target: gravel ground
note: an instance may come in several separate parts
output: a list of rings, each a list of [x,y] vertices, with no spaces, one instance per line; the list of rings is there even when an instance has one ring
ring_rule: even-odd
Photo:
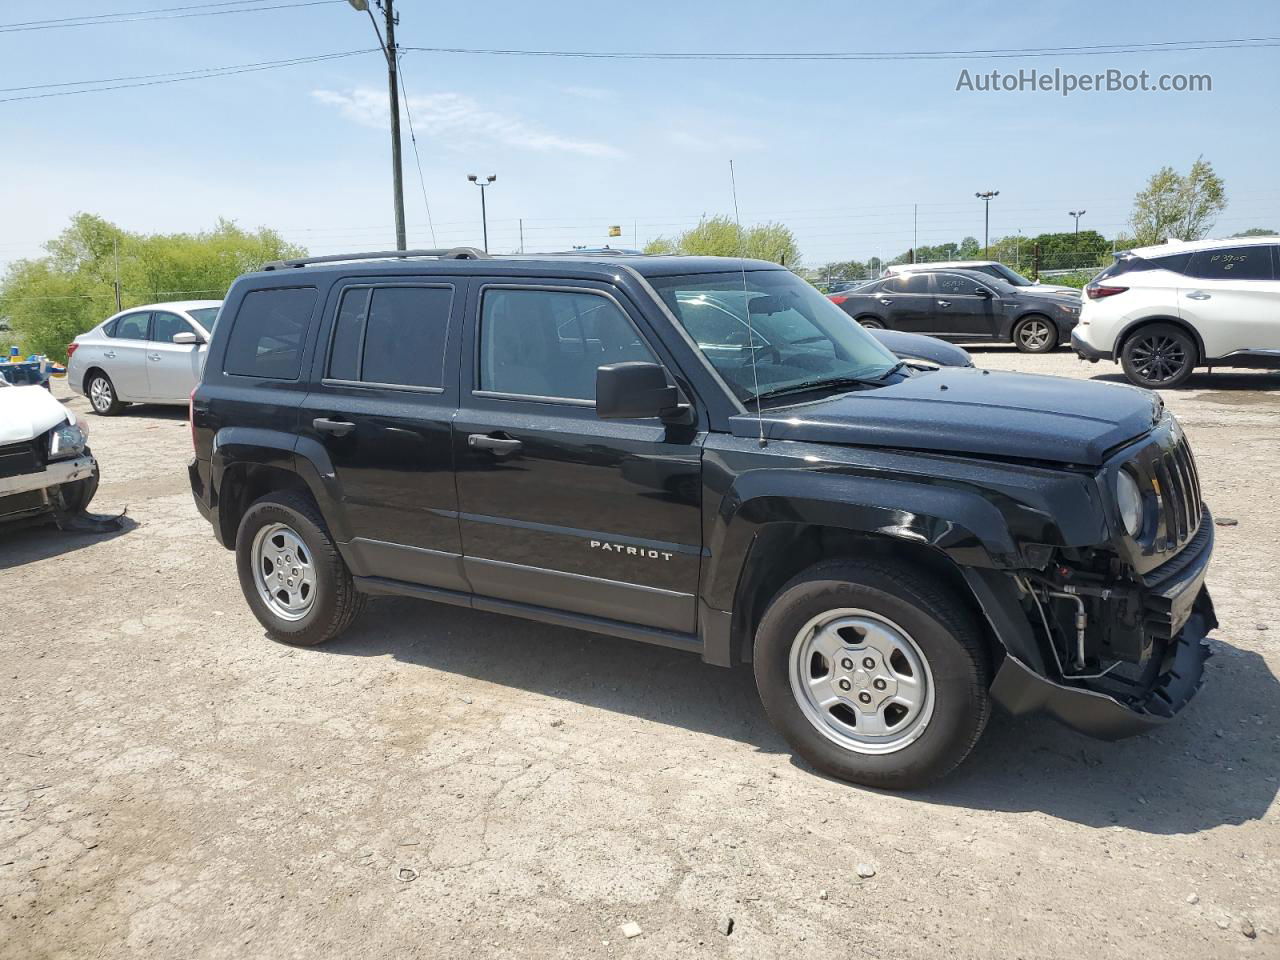
[[[722,671],[679,652],[422,602],[377,598],[347,637],[321,650],[290,649],[267,640],[239,594],[232,555],[217,546],[187,491],[185,410],[136,406],[117,419],[88,418],[104,475],[96,510],[129,509],[130,528],[107,538],[29,529],[0,535],[0,593],[9,608],[0,642],[0,957],[677,957],[1177,957],[1280,956],[1280,742],[1277,470],[1280,466],[1280,375],[1203,375],[1167,398],[1192,438],[1210,505],[1224,519],[1209,580],[1221,620],[1206,688],[1185,715],[1159,733],[1116,744],[1093,742],[1045,719],[996,716],[973,756],[955,775],[931,790],[899,796],[832,782],[793,760],[762,714],[748,670]],[[1116,380],[1116,367],[991,349],[974,352],[982,366]]]

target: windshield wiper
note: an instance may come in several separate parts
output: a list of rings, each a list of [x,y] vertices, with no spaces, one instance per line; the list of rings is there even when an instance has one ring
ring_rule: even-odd
[[[874,379],[878,382],[881,382],[893,374],[909,366],[905,360],[899,360]]]
[[[852,377],[833,377],[826,379],[806,382],[768,390],[747,398],[747,402],[753,402],[786,396],[806,393],[829,389],[838,389],[858,387],[878,387],[883,385],[879,379]]]

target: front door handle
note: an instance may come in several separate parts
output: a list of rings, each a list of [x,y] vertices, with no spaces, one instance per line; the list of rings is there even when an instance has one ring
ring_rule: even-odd
[[[951,301],[939,299],[937,302],[938,306],[944,308],[951,306]]]
[[[880,303],[887,306],[892,304],[893,300],[889,298],[880,298]]]
[[[153,353],[148,355],[148,359],[154,361],[158,361],[161,359],[161,355],[157,353]]]
[[[470,449],[490,451],[500,456],[505,456],[519,452],[523,445],[521,441],[507,437],[479,434],[472,434],[467,437]]]
[[[1199,301],[1211,299],[1211,295],[1200,290],[1196,290],[1186,294],[1187,299],[1197,300]]]
[[[107,351],[102,354],[106,358],[114,358],[116,355],[114,351]]]
[[[354,430],[355,424],[351,422],[321,418],[313,419],[313,428],[321,433],[329,434],[338,437],[344,437]]]

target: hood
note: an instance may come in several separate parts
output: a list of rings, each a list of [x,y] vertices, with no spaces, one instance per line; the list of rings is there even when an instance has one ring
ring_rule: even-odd
[[[73,416],[43,386],[0,387],[0,445],[31,440]]]
[[[908,378],[890,386],[853,392],[764,412],[765,434],[771,439],[901,448],[1014,459],[1031,459],[1083,465],[1101,465],[1109,451],[1150,431],[1163,414],[1163,403],[1157,394],[1128,385],[1088,382],[1056,377],[949,367],[927,375]],[[737,436],[754,437],[759,429],[753,412],[730,418],[731,431]]]
[[[1078,288],[1064,285],[1060,285],[1036,283],[1028,287],[1020,288],[1027,291],[1039,293],[1065,294],[1078,298],[1082,296],[1082,291]]]

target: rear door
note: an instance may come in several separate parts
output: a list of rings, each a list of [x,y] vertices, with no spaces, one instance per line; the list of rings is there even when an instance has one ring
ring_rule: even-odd
[[[147,356],[148,395],[154,400],[171,401],[186,401],[198,380],[207,345],[203,341],[203,335],[185,318],[169,311],[153,311]],[[180,333],[195,333],[202,341],[194,344],[175,344],[172,337]]]
[[[884,281],[875,295],[876,304],[890,329],[919,333],[933,332],[938,324],[935,318],[937,311],[934,301],[931,273],[913,272],[895,275]]]
[[[474,281],[463,353],[461,400],[454,436],[465,569],[475,594],[683,633],[694,632],[701,549],[701,434],[696,427],[670,426],[658,420],[600,420],[594,411],[595,373],[599,365],[628,361],[658,361],[675,368],[658,341],[645,335],[643,318],[609,285],[594,282],[497,279]]]
[[[1237,351],[1280,349],[1280,286],[1273,262],[1273,248],[1259,244],[1197,251],[1193,254],[1183,276],[1179,278],[1178,299],[1180,315],[1195,327],[1201,338],[1208,358],[1218,358]]]
[[[997,317],[996,298],[992,296],[979,296],[979,289],[992,293],[991,288],[961,274],[938,273],[933,275],[935,283],[936,329],[922,332],[941,332],[955,338],[970,337],[977,339],[990,339],[996,335]]]
[[[313,388],[305,399],[299,424],[300,452],[308,442],[322,446],[332,466],[342,514],[340,526],[349,535],[348,559],[356,575],[391,579],[458,591],[468,589],[461,571],[461,551],[450,425],[457,407],[457,331],[463,296],[451,278],[422,277],[347,280],[336,283],[326,305],[327,320],[313,366]]]
[[[118,398],[126,400],[146,400],[150,398],[147,374],[147,353],[150,346],[149,335],[151,315],[150,311],[139,311],[121,316],[112,325],[110,339],[103,343],[99,362],[93,365],[103,368],[114,384]]]

